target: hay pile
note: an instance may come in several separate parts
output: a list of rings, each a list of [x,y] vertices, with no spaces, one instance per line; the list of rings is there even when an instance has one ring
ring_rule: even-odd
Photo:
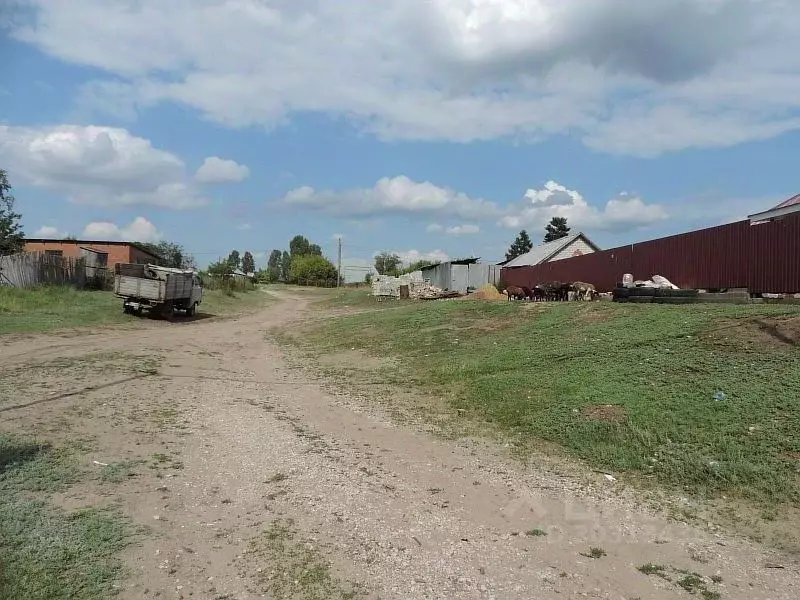
[[[494,285],[490,284],[484,285],[471,295],[470,293],[470,298],[493,301],[500,301],[505,300],[508,298],[499,292]]]

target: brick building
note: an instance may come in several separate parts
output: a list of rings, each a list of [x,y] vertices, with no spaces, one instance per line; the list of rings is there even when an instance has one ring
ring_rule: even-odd
[[[59,239],[26,239],[24,252],[40,252],[60,256],[76,258],[80,256],[81,248],[87,248],[99,252],[108,254],[108,267],[113,269],[114,264],[121,263],[158,264],[161,258],[137,244],[129,242]]]

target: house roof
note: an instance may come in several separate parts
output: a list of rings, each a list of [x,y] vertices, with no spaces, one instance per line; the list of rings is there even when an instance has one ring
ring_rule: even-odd
[[[501,264],[505,268],[509,268],[538,265],[548,260],[567,246],[580,238],[596,251],[600,249],[592,242],[581,231],[535,247],[530,251],[511,260]]]
[[[58,243],[65,244],[88,245],[96,244],[97,245],[121,245],[133,247],[148,255],[157,259],[162,259],[160,255],[154,253],[138,243],[134,242],[105,240],[92,240],[63,238],[59,239],[55,238],[26,238],[25,243]],[[88,250],[94,250],[90,248],[85,248]]]
[[[800,211],[800,194],[797,194],[780,203],[771,209],[758,213],[753,214],[748,217],[752,224],[767,221]]]
[[[418,269],[421,271],[434,268],[444,264],[466,265],[473,264],[477,264],[480,258],[472,257],[471,258],[457,259],[446,261],[425,266]]]

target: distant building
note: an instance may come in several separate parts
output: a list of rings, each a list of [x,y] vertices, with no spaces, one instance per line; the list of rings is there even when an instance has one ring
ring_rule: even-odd
[[[800,193],[773,207],[772,209],[751,215],[748,218],[752,224],[759,224],[776,220],[800,211]]]
[[[78,258],[85,254],[82,249],[88,250],[95,253],[108,254],[107,266],[112,269],[115,264],[122,263],[157,264],[162,260],[159,256],[132,242],[84,240],[57,239],[48,239],[30,238],[25,241],[24,252],[38,252],[61,257]]]
[[[548,262],[572,258],[599,251],[601,249],[580,231],[556,240],[536,246],[526,253],[511,260],[500,263],[503,268],[509,268],[534,266]]]

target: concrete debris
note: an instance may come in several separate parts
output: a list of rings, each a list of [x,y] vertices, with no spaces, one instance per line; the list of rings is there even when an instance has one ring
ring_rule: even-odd
[[[428,300],[459,297],[463,294],[456,292],[444,290],[432,285],[429,281],[423,280],[421,272],[418,271],[413,273],[399,276],[400,277],[384,276],[378,276],[373,280],[372,289],[372,295],[377,296],[401,298],[401,287],[408,287],[408,297],[415,299],[421,299]]]

